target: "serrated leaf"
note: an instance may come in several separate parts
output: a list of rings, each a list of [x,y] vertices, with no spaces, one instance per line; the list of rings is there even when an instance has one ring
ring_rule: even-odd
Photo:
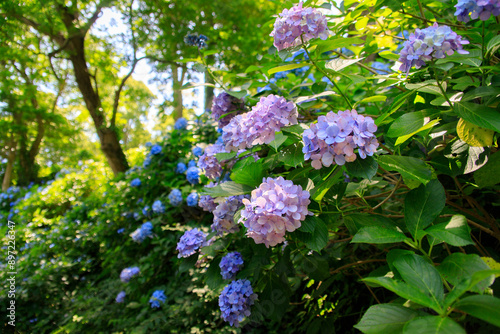
[[[424,317],[418,317],[411,320],[404,326],[402,333],[405,334],[424,334],[422,333],[431,334],[466,334],[465,330],[458,324],[449,318],[448,317],[430,316],[426,316]]]
[[[471,238],[470,233],[470,228],[465,217],[461,215],[454,215],[449,222],[438,224],[430,227],[425,230],[428,234],[435,238],[443,241],[453,246],[464,246],[474,244]]]
[[[213,197],[226,197],[240,195],[248,194],[255,188],[250,186],[246,185],[239,184],[233,181],[228,181],[211,188],[203,188],[199,195],[209,195]]]
[[[340,37],[336,38],[332,38],[325,41],[319,39],[312,43],[317,45],[317,49],[319,53],[320,54],[325,53],[324,52],[345,47],[351,46],[354,44],[363,44],[364,42],[365,41],[361,39],[356,37],[345,38],[343,37]]]
[[[398,61],[399,59],[399,55],[394,53],[391,51],[382,51],[378,53],[380,57],[381,56],[383,58],[395,61]]]
[[[363,103],[380,102],[386,101],[387,97],[388,96],[382,95],[375,95],[368,97],[361,100],[356,103],[356,105],[359,105]]]
[[[283,162],[286,166],[296,167],[300,164],[304,162],[304,155],[302,152],[303,145],[300,141],[300,143],[295,143],[291,145],[286,147],[279,152],[278,153],[278,160]]]
[[[500,119],[498,111],[494,109],[484,106],[476,104],[465,102],[460,102],[455,104],[455,108],[459,115],[465,120],[478,126],[499,132],[500,132]]]
[[[307,66],[311,65],[310,64],[306,62],[303,63],[295,64],[284,65],[272,68],[268,70],[268,75],[269,75],[280,72],[287,71],[295,69],[300,68]]]
[[[494,54],[496,51],[500,46],[500,35],[495,35],[487,44],[487,53]]]
[[[354,243],[370,243],[374,244],[395,243],[401,242],[408,239],[404,234],[396,230],[390,229],[385,228],[377,226],[373,226],[369,227],[362,227],[356,234],[353,238],[351,242]]]
[[[216,159],[220,162],[231,159],[237,156],[237,152],[233,152],[227,153],[223,152],[225,153],[219,153],[215,154]]]
[[[371,180],[373,176],[375,176],[378,169],[378,163],[372,156],[368,156],[364,159],[357,159],[353,162],[349,162],[344,165],[349,174],[355,177],[359,177]]]
[[[462,299],[454,305],[455,308],[468,313],[473,316],[480,319],[490,323],[500,328],[500,299],[492,296],[484,295],[474,295]]]
[[[470,146],[475,147],[479,147],[492,146],[493,142],[494,131],[492,130],[483,128],[469,122],[468,122],[461,118],[458,122],[457,127],[457,133],[460,139],[467,143]]]
[[[472,279],[473,275],[477,272],[485,271],[490,269],[478,255],[474,254],[453,253],[445,259],[437,269],[440,273],[442,277],[455,286],[465,279]],[[474,287],[471,287],[471,291],[481,293],[490,285],[493,283],[494,275],[488,275],[488,277],[476,283]]]
[[[428,80],[420,83],[408,83],[405,85],[407,89],[428,93],[436,95],[443,95],[440,88],[439,87],[437,82],[432,80]],[[446,91],[447,87],[446,82],[440,82],[441,86],[446,93]]]
[[[487,163],[474,173],[474,177],[475,181],[480,188],[491,186],[500,183],[500,153],[496,152],[495,154],[490,155]]]
[[[230,95],[240,99],[246,96],[247,95],[247,91],[245,90],[241,91],[237,91],[239,92],[233,91],[228,91],[227,93]]]
[[[349,59],[337,58],[325,64],[325,68],[333,71],[338,72],[347,67],[360,61],[365,58],[351,59]]]
[[[315,251],[319,253],[328,243],[328,230],[325,224],[320,218],[316,217],[315,221],[314,231],[313,231],[310,239],[306,243],[308,248]]]
[[[405,113],[394,121],[389,128],[387,132],[387,136],[392,137],[398,137],[418,132],[422,127],[430,121],[430,117],[435,114],[440,112],[437,110],[431,109],[429,110],[424,110],[416,112]]]
[[[282,132],[279,132],[275,134],[275,139],[268,144],[270,146],[276,151],[278,151],[279,147],[286,141],[288,137],[283,134]]]
[[[300,96],[296,98],[294,102],[297,104],[303,103],[303,102],[319,98],[320,97],[328,96],[332,95],[336,95],[336,93],[332,91],[325,91],[318,94],[313,95],[309,96]]]
[[[381,167],[388,171],[396,171],[400,173],[403,177],[416,180],[425,184],[430,181],[431,177],[431,169],[421,160],[416,158],[404,156],[387,155],[383,155],[378,157],[378,162]]]
[[[397,305],[389,304],[381,304],[377,305],[374,305],[369,308],[363,316],[359,323],[353,326],[365,334],[377,334],[400,333],[404,327],[405,323],[418,316],[418,312],[409,308]]]
[[[264,170],[262,163],[254,162],[247,165],[242,168],[237,169],[233,169],[233,171],[231,174],[231,180],[237,183],[254,187],[258,187],[262,182],[262,180],[266,173]]]

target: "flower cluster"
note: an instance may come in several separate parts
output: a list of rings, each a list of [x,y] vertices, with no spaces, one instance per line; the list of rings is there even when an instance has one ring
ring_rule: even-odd
[[[202,208],[204,211],[213,212],[217,206],[218,205],[214,202],[214,198],[209,195],[203,195],[202,197],[201,195],[199,202],[198,201],[198,206]],[[209,183],[209,184],[204,187],[207,188],[211,188],[217,185],[212,182]]]
[[[469,44],[469,41],[464,40],[447,26],[439,26],[435,22],[433,26],[423,29],[416,29],[414,33],[409,35],[409,40],[404,42],[400,55],[399,61],[401,62],[400,71],[404,72],[408,72],[413,65],[418,69],[426,64],[424,63],[433,59],[439,59],[444,58],[448,55],[452,55],[455,51],[460,54],[468,54],[469,52],[463,49],[463,45]]]
[[[210,179],[214,180],[222,175],[222,167],[220,163],[215,156],[217,153],[221,153],[225,152],[225,147],[220,144],[210,144],[205,150],[204,154],[199,158],[198,163],[198,167],[204,171],[206,176]]]
[[[202,155],[203,153],[203,149],[201,147],[197,146],[195,146],[192,150],[193,155],[196,157],[198,157]]]
[[[186,129],[186,128],[188,124],[186,119],[181,117],[182,118],[177,119],[174,125],[174,129],[179,130],[181,130]]]
[[[177,165],[175,172],[180,174],[184,173],[187,169],[187,167],[184,163],[180,162]]]
[[[217,233],[217,235],[221,235],[224,233],[234,233],[239,231],[239,227],[234,220],[234,215],[239,208],[242,204],[243,199],[249,197],[246,195],[241,195],[237,196],[232,196],[228,197],[225,201],[217,205],[213,213],[214,216],[213,223],[211,226],[212,231]]]
[[[305,42],[318,37],[323,40],[327,39],[329,34],[326,17],[317,9],[308,7],[303,9],[302,2],[289,9],[284,9],[282,13],[280,13],[275,22],[273,31],[271,32],[270,36],[274,37],[274,45],[277,49],[279,51],[302,44],[302,40]]]
[[[206,238],[208,235],[197,228],[190,230],[186,231],[179,241],[177,245],[177,249],[179,252],[178,257],[185,257],[183,258],[189,257],[194,254],[195,254],[198,249],[207,245],[208,245]]]
[[[199,182],[199,170],[197,167],[193,166],[187,169],[187,172],[186,177],[188,182],[192,184],[198,184]]]
[[[164,290],[156,290],[152,295],[149,301],[150,305],[151,303],[151,308],[160,308],[161,304],[164,304],[167,298],[164,292]]]
[[[233,279],[236,275],[236,274],[242,267],[244,262],[240,252],[231,252],[224,256],[221,260],[219,265],[223,279]]]
[[[161,153],[162,149],[162,147],[160,145],[156,144],[152,146],[150,153],[153,155],[157,155]]]
[[[141,180],[138,178],[136,178],[132,180],[130,184],[130,186],[134,187],[138,187],[141,186]]]
[[[233,117],[245,111],[244,101],[231,95],[226,92],[222,92],[222,93],[215,97],[213,100],[211,111],[212,111],[211,116],[214,121],[218,121],[219,128],[226,126]]]
[[[132,278],[140,273],[140,269],[137,267],[131,267],[123,269],[120,275],[120,277],[121,281],[126,283],[127,282]]]
[[[258,103],[254,106],[250,112],[235,116],[228,125],[223,128],[223,140],[227,151],[237,151],[240,149],[246,149],[258,144],[268,144],[275,139],[275,133],[280,131],[282,127],[297,124],[297,117],[298,115],[296,107],[293,102],[288,102],[285,98],[277,96],[271,94],[266,97],[262,97]]]
[[[206,43],[208,39],[205,35],[199,35],[196,33],[190,33],[184,37],[184,41],[187,45],[191,46],[195,46],[199,48],[203,48],[208,47]]]
[[[193,192],[189,194],[186,199],[187,205],[191,207],[194,207],[198,205],[198,201],[199,197],[198,193],[194,192]]]
[[[221,312],[221,316],[224,321],[229,322],[231,326],[239,327],[239,323],[246,317],[251,316],[250,307],[254,304],[255,298],[256,300],[258,295],[254,294],[249,280],[239,280],[233,281],[224,288],[219,297],[219,305]]]
[[[122,292],[119,292],[115,300],[116,300],[116,303],[123,303],[126,295],[126,292],[124,291],[120,291]]]
[[[197,162],[194,160],[190,160],[188,163],[187,167],[190,168],[188,167],[193,167],[197,166]]]
[[[141,225],[141,227],[137,229],[132,233],[130,235],[134,241],[140,243],[146,239],[146,238],[151,236],[153,228],[153,226],[151,222],[145,222],[145,223]]]
[[[178,189],[173,189],[168,196],[169,201],[172,206],[179,206],[182,202],[182,194],[180,190]]]
[[[241,211],[241,220],[247,229],[247,236],[252,237],[257,244],[264,243],[266,247],[273,246],[284,241],[285,231],[291,232],[300,227],[301,223],[309,213],[307,208],[310,202],[310,195],[308,191],[302,190],[302,186],[296,185],[280,176],[275,179],[270,177],[263,179],[263,183],[256,189],[252,191],[250,200],[244,198],[242,201],[246,208]]]
[[[500,15],[500,0],[458,0],[458,3],[455,5],[456,9],[455,15],[459,21],[465,22],[469,22],[471,18],[474,20],[478,18],[483,21],[485,21],[489,19],[491,15],[496,16]]]
[[[311,164],[315,169],[319,169],[323,166],[328,167],[334,162],[339,165],[343,165],[347,162],[353,162],[356,158],[355,149],[358,148],[358,152],[362,160],[374,153],[379,144],[374,133],[378,129],[371,117],[359,115],[355,110],[340,111],[336,114],[332,112],[327,113],[327,115],[318,117],[318,122],[311,125],[310,129],[305,130],[303,134],[304,145],[303,150],[305,160],[312,160]]]
[[[159,200],[155,200],[152,206],[152,208],[153,212],[159,214],[163,214],[165,211],[165,207],[163,203]]]

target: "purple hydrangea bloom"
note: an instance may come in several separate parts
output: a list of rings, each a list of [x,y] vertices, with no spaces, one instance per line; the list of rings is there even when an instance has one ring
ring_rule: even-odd
[[[178,258],[185,257],[183,258],[189,257],[195,253],[200,248],[208,245],[206,238],[208,235],[197,228],[190,230],[186,231],[179,241],[177,245],[177,250],[179,251]]]
[[[198,168],[193,166],[193,167],[188,167],[186,177],[189,183],[194,184],[198,184],[199,182],[199,170]]]
[[[160,145],[156,144],[152,146],[150,153],[153,155],[157,155],[162,152],[162,147]]]
[[[147,237],[151,237],[153,226],[151,222],[147,222],[143,224],[142,224],[140,228],[137,229],[132,233],[130,235],[134,241],[140,243],[146,239]]]
[[[478,18],[483,21],[485,21],[489,19],[491,15],[496,16],[500,15],[500,0],[458,0],[458,3],[455,5],[456,9],[455,15],[459,21],[465,22],[469,22],[471,18],[474,20]]]
[[[130,279],[140,273],[140,269],[137,267],[131,267],[123,269],[120,275],[120,278],[122,282],[129,282]]]
[[[410,34],[409,40],[404,42],[400,55],[399,61],[401,62],[400,71],[404,72],[408,72],[413,65],[418,69],[425,65],[425,61],[444,58],[448,55],[452,55],[455,51],[460,54],[467,54],[470,52],[463,50],[463,46],[470,43],[466,40],[462,40],[462,37],[453,32],[450,27],[444,25],[439,27],[435,22],[433,26],[423,29],[416,29],[414,34]]]
[[[172,206],[179,206],[182,202],[182,194],[180,190],[178,189],[173,189],[168,196],[169,201]]]
[[[229,197],[223,202],[217,205],[213,213],[214,216],[213,223],[211,226],[212,231],[217,233],[217,235],[221,235],[224,233],[234,233],[239,231],[239,227],[234,220],[234,215],[238,209],[242,206],[242,200],[250,197],[247,195],[241,195],[237,196],[233,196]]]
[[[202,155],[203,153],[203,149],[201,147],[197,146],[195,146],[192,150],[193,155],[196,157],[198,157]]]
[[[184,163],[180,162],[177,164],[176,171],[175,169],[176,173],[180,173],[180,174],[185,172],[187,170],[187,166]]]
[[[219,305],[221,312],[221,318],[232,326],[239,327],[239,323],[246,317],[251,316],[250,308],[254,303],[258,296],[254,293],[249,280],[239,280],[233,281],[224,288],[219,297]]]
[[[126,295],[126,292],[124,291],[120,291],[122,292],[119,292],[115,300],[116,300],[116,303],[123,303]]]
[[[174,129],[179,130],[181,130],[186,129],[187,125],[187,120],[184,118],[178,118],[174,125]]]
[[[274,24],[274,28],[270,35],[270,36],[274,37],[274,45],[277,49],[279,51],[302,44],[301,35],[304,42],[306,42],[314,38],[320,38],[325,41],[329,35],[326,17],[317,9],[308,7],[302,9],[302,2],[289,9],[284,9],[282,13],[279,14]]]
[[[200,157],[198,163],[198,167],[204,171],[207,178],[214,180],[222,175],[222,167],[220,163],[215,156],[217,153],[221,153],[225,152],[225,147],[221,144],[210,144],[205,150],[204,154]]]
[[[301,221],[303,221],[309,213],[307,208],[310,202],[310,195],[308,191],[302,190],[302,186],[296,185],[280,176],[275,179],[270,177],[263,179],[263,183],[256,189],[252,191],[250,200],[244,198],[242,201],[246,208],[241,211],[241,218],[239,222],[243,222],[247,230],[247,236],[252,237],[257,244],[264,243],[266,247],[274,246],[285,241],[285,232],[292,232],[301,226]]]
[[[223,128],[223,140],[227,151],[237,151],[240,149],[245,149],[260,144],[268,144],[275,139],[275,133],[280,131],[282,127],[297,124],[297,118],[298,114],[295,104],[286,100],[285,98],[277,96],[271,94],[266,97],[262,97],[258,103],[254,106],[250,112],[235,116],[228,125]]]
[[[375,151],[379,144],[374,133],[378,129],[372,118],[367,116],[358,115],[356,110],[339,111],[338,114],[331,112],[324,116],[319,116],[317,123],[311,125],[310,129],[305,130],[303,134],[303,140],[304,144],[303,151],[305,160],[312,160],[311,164],[315,169],[319,169],[323,166],[328,167],[334,163],[341,165],[356,160],[356,155],[354,151],[357,147],[359,155],[363,159],[372,155]]]
[[[221,261],[219,265],[223,279],[231,279],[235,278],[236,274],[242,267],[244,262],[240,252],[231,252],[224,256]]]
[[[164,304],[167,298],[164,292],[164,290],[156,290],[152,295],[149,301],[150,305],[151,303],[151,308],[160,308],[161,304]]]
[[[245,106],[243,100],[242,100],[231,95],[226,92],[222,92],[222,93],[215,97],[212,104],[211,115],[214,121],[218,121],[219,128],[222,128],[227,125],[232,118],[238,114],[245,112]],[[223,115],[227,115],[223,117]]]
[[[138,178],[136,178],[132,180],[130,184],[133,187],[137,187],[141,186],[141,180]]]
[[[198,206],[201,207],[204,211],[213,212],[217,206],[218,205],[214,202],[214,198],[208,195],[205,195],[201,196],[199,201]],[[208,188],[211,188],[216,186],[217,185],[212,182],[209,183],[209,184],[204,187]]]
[[[195,192],[191,192],[187,197],[186,201],[188,206],[193,207],[197,206],[198,204],[199,195]]]

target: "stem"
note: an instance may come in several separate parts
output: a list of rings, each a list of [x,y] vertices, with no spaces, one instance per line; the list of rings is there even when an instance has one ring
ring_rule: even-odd
[[[327,72],[320,68],[316,62],[311,56],[308,51],[306,46],[305,45],[302,35],[301,36],[302,46],[306,53],[308,57],[316,68],[330,80],[336,89],[346,102],[350,109],[353,109],[353,106],[346,96],[335,82],[332,77],[326,73]]]
[[[450,108],[453,110],[454,108],[453,104],[451,102],[446,94],[446,93],[441,84],[441,83],[438,78],[437,72],[437,68],[434,67],[434,71],[436,82],[439,88],[445,99],[448,103]]]
[[[206,68],[207,71],[214,81],[220,85],[223,90],[227,92],[228,90],[225,86],[213,73],[210,69],[203,55],[202,55],[200,50],[198,48],[198,52],[203,64]]]
[[[420,0],[417,0],[418,6],[419,6],[419,10],[421,15],[424,20],[426,19],[425,16],[424,11],[423,13],[423,8]]]
[[[485,59],[485,46],[486,48],[485,41],[485,23],[483,20],[482,25],[482,54],[483,64],[481,65],[484,65]],[[486,83],[486,75],[484,69],[481,69],[482,77],[482,86],[486,86],[485,81]]]

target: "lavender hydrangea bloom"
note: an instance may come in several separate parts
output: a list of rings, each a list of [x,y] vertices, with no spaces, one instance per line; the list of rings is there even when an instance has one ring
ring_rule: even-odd
[[[224,256],[221,261],[219,265],[223,279],[231,279],[235,278],[236,274],[242,267],[244,262],[240,252],[231,252]]]
[[[245,111],[244,101],[231,95],[226,92],[222,92],[222,93],[215,97],[213,100],[211,111],[211,116],[214,121],[218,121],[219,128],[226,126],[233,117]],[[227,115],[223,117],[223,115]]]
[[[149,301],[150,305],[151,303],[151,308],[160,308],[161,304],[164,304],[167,298],[164,292],[164,290],[156,290],[152,295]]]
[[[169,201],[172,206],[179,206],[182,202],[182,194],[180,190],[178,189],[173,189],[168,196]]]
[[[188,206],[193,207],[197,206],[198,205],[198,201],[199,197],[198,193],[194,192],[188,195],[186,201]]]
[[[258,296],[254,293],[249,280],[239,280],[233,281],[224,288],[219,297],[219,305],[221,312],[221,318],[232,326],[239,327],[239,323],[246,317],[250,316],[251,313],[250,308],[254,303]]]
[[[198,206],[202,208],[204,211],[213,212],[217,206],[218,205],[214,202],[214,198],[208,195],[203,195],[202,197],[201,195],[199,202],[198,201]],[[208,188],[211,188],[215,186],[214,182],[210,182],[209,184],[204,187]]]
[[[187,120],[184,118],[178,118],[174,125],[174,129],[179,130],[181,130],[186,129],[187,125]]]
[[[159,200],[157,200],[153,203],[152,208],[153,212],[159,214],[163,214],[165,211],[165,207],[161,201]]]
[[[465,22],[469,22],[471,18],[474,20],[478,18],[483,21],[485,21],[489,19],[491,15],[496,16],[500,15],[500,0],[458,0],[458,3],[455,5],[456,9],[455,15],[459,21]]]
[[[184,163],[180,162],[177,164],[176,171],[175,169],[176,173],[180,173],[180,174],[185,172],[187,170],[187,166]]]
[[[116,300],[116,303],[123,303],[126,295],[126,292],[124,291],[120,291],[122,292],[119,292],[115,300]]]
[[[202,155],[203,153],[203,149],[201,147],[197,146],[195,146],[192,150],[193,155],[196,157],[198,157]]]
[[[320,38],[325,41],[329,35],[326,17],[317,9],[308,7],[306,8],[302,8],[302,2],[289,9],[284,9],[282,13],[280,13],[274,24],[274,28],[270,35],[270,36],[274,37],[274,45],[277,49],[279,51],[302,44],[301,35],[304,42],[308,41],[314,38]]]
[[[304,144],[303,151],[305,160],[312,160],[311,164],[315,169],[319,169],[323,166],[328,167],[334,163],[341,165],[356,160],[356,155],[354,151],[357,147],[359,155],[363,159],[372,155],[375,151],[379,144],[374,133],[378,129],[372,118],[367,116],[358,115],[356,110],[339,111],[338,114],[331,112],[324,116],[319,116],[317,123],[311,125],[310,129],[305,130],[303,134],[303,140]]]
[[[130,184],[133,187],[137,187],[141,186],[141,180],[138,178],[136,178],[132,180]]]
[[[221,144],[211,144],[206,148],[204,153],[199,159],[198,163],[198,167],[204,171],[207,178],[214,180],[222,175],[222,167],[220,163],[215,156],[217,153],[221,153],[225,152],[225,147]]]
[[[121,281],[125,283],[129,282],[131,278],[132,278],[140,273],[140,269],[137,267],[130,267],[122,270],[120,277]]]
[[[424,63],[433,59],[439,59],[444,58],[448,55],[452,55],[455,51],[460,54],[467,54],[470,52],[463,50],[463,46],[470,43],[466,40],[462,40],[462,37],[453,32],[450,27],[444,25],[439,27],[435,22],[433,26],[423,29],[416,29],[414,33],[409,35],[409,40],[404,42],[400,55],[399,61],[401,62],[400,71],[404,72],[408,72],[413,65],[418,69],[426,64]]]
[[[140,243],[146,239],[147,237],[151,237],[153,226],[151,222],[147,222],[143,224],[142,224],[140,228],[137,229],[132,233],[130,235],[134,241]]]
[[[268,144],[275,139],[275,133],[280,131],[282,127],[297,124],[297,117],[298,115],[296,107],[293,102],[289,102],[285,98],[277,96],[271,94],[266,97],[262,97],[258,103],[254,106],[250,112],[235,116],[228,125],[223,128],[223,140],[227,151],[237,151],[240,149],[246,149],[258,144]]]
[[[243,222],[247,230],[247,236],[252,237],[257,244],[264,243],[266,247],[274,246],[285,241],[285,232],[292,232],[301,226],[301,221],[303,221],[309,213],[307,208],[310,202],[310,195],[308,191],[302,190],[302,186],[296,185],[280,176],[275,179],[270,177],[263,179],[263,183],[251,193],[251,200],[243,199],[242,201],[246,208],[241,211],[241,218],[239,222]]]
[[[241,195],[237,196],[232,196],[228,197],[225,201],[217,205],[213,213],[214,216],[213,223],[211,226],[212,231],[217,233],[217,235],[221,235],[224,233],[234,233],[239,231],[239,227],[234,220],[234,215],[238,209],[242,206],[242,201],[245,197],[247,199],[250,197],[247,195]]]
[[[187,172],[186,177],[189,183],[194,184],[198,184],[199,182],[199,169],[196,167],[189,167],[187,170]]]
[[[162,152],[162,147],[160,145],[156,144],[152,146],[150,153],[153,155],[157,155]]]
[[[189,257],[194,254],[195,254],[198,249],[207,245],[208,245],[206,238],[208,235],[197,228],[190,230],[186,231],[179,241],[177,245],[177,250],[179,251],[178,258],[185,257],[183,258]]]

